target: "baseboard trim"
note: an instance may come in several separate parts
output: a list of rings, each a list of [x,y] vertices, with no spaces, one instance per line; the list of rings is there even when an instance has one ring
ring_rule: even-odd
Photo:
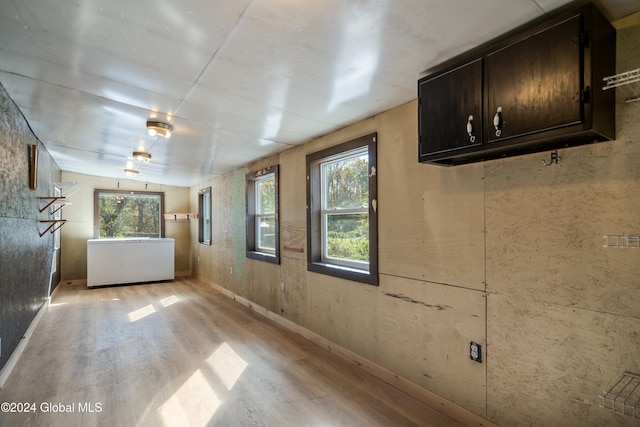
[[[5,383],[8,378],[17,364],[23,352],[39,322],[46,312],[51,300],[59,288],[60,283],[54,289],[50,296],[48,297],[38,311],[15,349],[4,366],[0,371],[0,389],[3,389]]]
[[[483,427],[498,427],[497,425],[466,409],[412,382],[373,362],[286,318],[255,303],[217,284],[202,278],[197,278],[206,283],[224,295],[251,309],[255,312],[273,321],[282,327],[291,331],[337,355],[352,364],[368,372],[388,384],[400,390],[446,416],[466,426]]]

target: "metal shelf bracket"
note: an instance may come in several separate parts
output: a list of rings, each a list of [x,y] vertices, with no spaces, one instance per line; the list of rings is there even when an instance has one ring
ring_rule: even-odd
[[[55,210],[50,213],[52,214],[56,212],[66,205],[71,203],[69,201],[66,197],[60,196],[55,197],[39,197],[40,201],[41,200],[49,201],[41,208],[39,208],[39,212],[41,213],[45,210],[51,206],[59,206]]]
[[[50,231],[52,234],[56,231],[66,223],[66,219],[55,219],[51,220],[39,220],[40,223],[47,223],[49,224],[47,228],[43,231],[38,233],[41,238],[42,237],[48,232]]]

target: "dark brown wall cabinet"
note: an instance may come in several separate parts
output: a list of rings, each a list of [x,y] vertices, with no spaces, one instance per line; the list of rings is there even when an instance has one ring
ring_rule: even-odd
[[[615,74],[615,30],[592,4],[540,23],[534,23],[501,41],[495,41],[445,66],[442,70],[419,80],[418,84],[419,118],[419,162],[453,165],[486,160],[611,139],[615,138],[615,91],[602,91],[603,77]]]

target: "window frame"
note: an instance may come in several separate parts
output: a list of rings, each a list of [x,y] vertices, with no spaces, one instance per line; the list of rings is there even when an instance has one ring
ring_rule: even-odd
[[[203,189],[199,190],[198,195],[198,242],[205,245],[211,245],[212,235],[212,224],[211,217],[212,207],[211,186]],[[207,234],[205,224],[208,219],[209,223],[208,232]],[[208,211],[204,210],[208,207]]]
[[[133,190],[128,190],[98,189],[94,189],[94,222],[93,226],[94,230],[93,237],[95,239],[101,239],[100,234],[100,223],[99,200],[100,194],[115,194],[132,195],[136,194],[150,196],[159,196],[160,200],[159,225],[160,231],[160,236],[156,238],[165,238],[165,226],[164,215],[165,211],[164,192],[141,191]],[[133,237],[126,237],[118,239],[130,239]]]
[[[306,155],[307,201],[307,270],[336,277],[377,286],[379,282],[378,273],[378,242],[377,195],[377,132]],[[344,154],[357,151],[365,146],[368,154],[369,188],[369,201],[368,205],[369,225],[369,263],[368,270],[357,268],[353,265],[347,265],[343,262],[336,264],[324,257],[325,249],[323,238],[324,233],[323,224],[324,218],[323,213],[322,172],[322,163]]]
[[[246,183],[246,257],[274,264],[280,264],[280,238],[279,215],[279,165],[275,165],[249,173],[245,175]],[[274,214],[262,214],[257,212],[257,208],[259,195],[257,191],[258,183],[267,179],[267,177],[273,174],[275,201],[274,200]],[[275,250],[265,250],[258,246],[259,235],[257,225],[260,217],[273,216],[275,221]]]

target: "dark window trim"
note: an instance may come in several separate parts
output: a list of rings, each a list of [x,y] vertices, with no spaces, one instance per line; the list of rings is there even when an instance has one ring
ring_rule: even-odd
[[[377,286],[379,282],[378,275],[378,268],[377,197],[377,133],[373,133],[311,154],[306,155],[307,199],[307,269],[310,271]],[[321,261],[322,253],[320,195],[320,169],[318,161],[341,153],[357,149],[364,146],[368,146],[369,164],[369,244],[370,251],[369,272],[325,263]]]
[[[279,196],[279,165],[275,165],[270,167],[265,168],[246,174],[246,257],[274,264],[280,264],[280,257]],[[275,204],[275,253],[273,254],[262,252],[256,250],[256,244],[255,215],[256,211],[255,200],[255,183],[258,178],[273,173],[274,175]]]
[[[212,197],[211,186],[203,189],[199,190],[198,195],[198,206],[199,210],[198,212],[199,216],[198,225],[198,239],[199,243],[206,245],[211,245],[212,235],[212,223],[211,219],[212,211]],[[205,218],[203,214],[203,204],[204,194],[208,194],[209,204],[209,235],[205,236],[204,228],[204,224]]]
[[[134,194],[155,195],[160,196],[160,216],[159,220],[160,228],[160,237],[165,238],[165,226],[164,215],[165,211],[164,196],[164,192],[137,191],[131,190],[96,189],[94,189],[94,221],[93,230],[94,228],[93,239],[100,239],[100,231],[99,200],[99,193],[120,194],[125,194],[129,195]]]

